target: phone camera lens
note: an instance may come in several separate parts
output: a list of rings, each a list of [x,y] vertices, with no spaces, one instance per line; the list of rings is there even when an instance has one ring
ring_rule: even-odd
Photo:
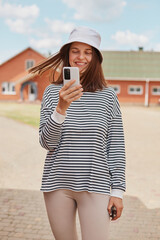
[[[66,80],[70,80],[70,69],[64,69],[64,75]]]

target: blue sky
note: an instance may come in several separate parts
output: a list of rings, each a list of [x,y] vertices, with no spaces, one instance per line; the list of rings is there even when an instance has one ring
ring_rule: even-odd
[[[101,34],[102,40],[100,50],[137,50],[139,46],[143,46],[145,51],[160,51],[160,16],[159,12],[160,8],[160,0],[74,0],[0,0],[0,64],[26,48],[30,46],[36,50],[43,54],[53,53],[59,50],[60,46],[67,40],[70,32],[74,26],[88,26],[97,30]]]

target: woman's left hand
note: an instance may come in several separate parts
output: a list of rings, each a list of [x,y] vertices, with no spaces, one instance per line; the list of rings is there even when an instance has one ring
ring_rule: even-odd
[[[113,221],[117,219],[121,216],[123,208],[123,200],[121,198],[115,197],[111,196],[113,197],[110,197],[110,198],[107,210],[108,210],[110,216],[111,212],[111,207],[114,206],[115,206],[117,210],[117,214],[115,218],[111,220]]]

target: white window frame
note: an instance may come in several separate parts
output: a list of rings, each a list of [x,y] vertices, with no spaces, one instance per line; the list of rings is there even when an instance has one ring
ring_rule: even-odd
[[[120,86],[121,85],[114,85],[110,84],[112,85],[108,85],[113,88],[116,93],[116,94],[120,94],[120,89],[121,91]],[[119,89],[117,91],[114,89],[115,87]]]
[[[141,85],[129,85],[128,88],[128,94],[131,95],[142,95],[143,93],[143,86]],[[130,91],[130,87],[131,88],[135,89],[135,91],[131,92],[133,91]],[[136,87],[137,88],[140,88],[140,92],[136,91]]]
[[[2,82],[2,91],[1,89],[2,94],[7,95],[15,95],[16,94],[15,87],[15,83],[13,82]],[[3,90],[4,88],[4,92]]]
[[[35,60],[31,59],[27,59],[25,62],[25,69],[27,70],[35,65]],[[30,66],[29,67],[27,66],[29,63]],[[34,65],[31,64],[32,62],[33,64]]]
[[[151,90],[152,94],[153,95],[160,95],[160,86],[152,86],[152,92]],[[159,90],[156,92],[154,92],[153,89],[156,88]]]

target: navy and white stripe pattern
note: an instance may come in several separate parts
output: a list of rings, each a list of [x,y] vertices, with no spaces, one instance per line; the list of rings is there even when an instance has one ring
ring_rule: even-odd
[[[44,148],[48,150],[45,162],[41,190],[45,192],[60,189],[69,189],[75,191],[85,191],[99,193],[110,194],[110,188],[125,191],[125,146],[122,120],[120,108],[116,94],[112,88],[105,88],[101,91],[91,92],[84,92],[80,100],[74,101],[67,110],[67,115],[64,122],[61,124],[55,122],[51,116],[58,103],[59,91],[62,85],[54,85],[52,84],[46,88],[44,93],[41,107],[40,126],[39,131],[40,139],[40,143]]]

